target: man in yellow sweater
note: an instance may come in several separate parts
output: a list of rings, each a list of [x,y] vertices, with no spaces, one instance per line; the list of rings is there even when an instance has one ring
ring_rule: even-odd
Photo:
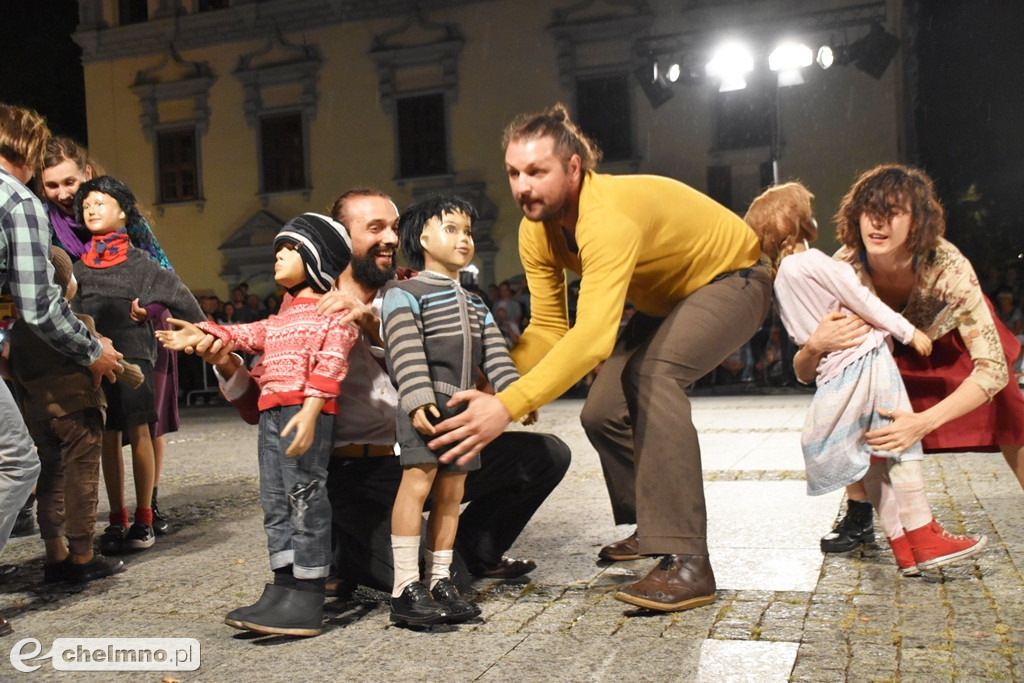
[[[617,524],[637,523],[636,534],[601,551],[605,559],[634,559],[641,556],[662,556],[657,566],[642,580],[619,589],[616,599],[663,612],[682,610],[713,603],[716,589],[706,543],[706,517],[698,440],[684,388],[711,370],[752,336],[768,313],[772,284],[767,270],[758,264],[760,249],[756,236],[738,216],[699,192],[675,180],[654,176],[611,176],[594,172],[601,153],[575,126],[562,105],[541,113],[518,116],[504,132],[505,162],[511,189],[524,214],[519,233],[520,254],[531,294],[531,321],[511,353],[523,377],[495,396],[472,391],[454,394],[452,403],[469,401],[468,410],[436,426],[444,434],[430,443],[431,448],[462,440],[441,459],[467,459],[511,423],[564,393],[601,361],[606,361],[591,389],[580,419],[600,456]],[[568,328],[565,269],[582,275],[575,326]],[[616,340],[623,305],[628,298],[637,310],[620,339]]]

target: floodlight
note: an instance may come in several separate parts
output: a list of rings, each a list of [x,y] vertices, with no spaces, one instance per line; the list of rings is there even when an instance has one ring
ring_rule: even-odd
[[[810,66],[813,60],[812,50],[807,45],[789,42],[781,44],[772,51],[769,56],[769,68],[773,71],[789,71]]]
[[[849,46],[849,56],[857,68],[877,79],[881,78],[900,46],[900,40],[883,29],[879,23],[875,22],[870,25],[869,33],[856,41]]]
[[[818,49],[817,54],[816,61],[821,68],[826,70],[832,66],[835,61],[835,54],[831,46],[827,45],[823,45]]]
[[[745,75],[754,70],[754,58],[749,48],[736,41],[729,41],[719,46],[712,54],[712,59],[705,65],[706,75],[721,80],[720,92],[724,92],[746,88]]]
[[[659,68],[657,62],[652,56],[647,59],[634,70],[634,74],[645,95],[648,99],[652,107],[656,109],[672,98],[673,94],[671,84]]]

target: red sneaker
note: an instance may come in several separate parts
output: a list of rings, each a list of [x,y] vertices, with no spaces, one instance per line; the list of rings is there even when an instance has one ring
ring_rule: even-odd
[[[917,568],[923,570],[935,568],[976,554],[986,545],[987,538],[983,535],[977,539],[948,533],[934,518],[930,523],[917,529],[907,531],[906,535],[912,548]]]
[[[905,534],[893,539],[887,539],[897,563],[898,568],[901,574],[905,576],[918,576],[922,574],[918,568],[913,554],[910,542]]]

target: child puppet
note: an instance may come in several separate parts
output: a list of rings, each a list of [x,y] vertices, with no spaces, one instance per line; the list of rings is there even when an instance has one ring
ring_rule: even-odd
[[[45,544],[44,582],[84,583],[122,571],[123,561],[93,553],[93,538],[98,502],[98,486],[106,400],[102,389],[94,386],[92,376],[88,369],[44,343],[31,327],[18,320],[10,328],[11,375],[19,405],[39,454],[41,470],[37,486],[40,534]],[[69,302],[74,299],[77,289],[71,258],[58,246],[50,249],[55,281]],[[125,370],[116,380],[136,388],[145,380],[139,367],[122,361]],[[93,335],[97,334],[93,319],[79,313],[79,318]]]
[[[797,344],[803,345],[827,313],[840,309],[857,314],[873,327],[860,345],[825,355],[817,369],[817,389],[806,419],[801,441],[804,454],[809,495],[823,494],[863,478],[870,498],[877,511],[901,573],[909,576],[972,555],[984,547],[986,539],[950,535],[934,519],[927,499],[919,443],[901,453],[875,452],[866,442],[865,433],[880,427],[893,410],[912,410],[888,343],[890,334],[927,356],[932,346],[928,337],[891,309],[863,285],[850,266],[806,245],[818,235],[811,211],[812,194],[798,182],[773,187],[754,200],[744,219],[761,239],[763,252],[772,262],[776,295],[785,327]]]
[[[460,198],[432,195],[413,204],[400,215],[398,226],[401,248],[411,266],[422,271],[410,280],[389,283],[383,294],[383,328],[388,369],[399,394],[397,429],[403,475],[392,513],[392,540],[395,576],[391,604],[391,621],[414,626],[461,622],[479,615],[479,609],[463,598],[449,576],[466,472],[480,467],[478,458],[463,466],[452,464],[438,465],[439,452],[431,451],[425,443],[436,433],[432,423],[455,413],[445,405],[454,392],[475,387],[479,367],[496,390],[502,390],[518,378],[503,338],[483,300],[459,286],[459,272],[471,262],[475,252],[471,224],[476,215],[472,205]],[[430,588],[420,581],[419,558],[420,532],[425,500],[432,494],[433,504],[427,527],[426,578]]]
[[[87,250],[74,266],[74,274],[79,284],[79,294],[73,304],[75,311],[93,316],[98,332],[109,337],[125,358],[142,369],[145,379],[141,387],[132,390],[121,383],[103,384],[108,406],[103,443],[103,467],[111,504],[110,523],[100,540],[101,552],[114,553],[151,547],[155,541],[151,508],[155,471],[155,460],[150,424],[157,421],[153,374],[157,351],[152,322],[137,322],[132,316],[133,307],[162,304],[177,318],[200,321],[205,317],[197,301],[174,272],[166,270],[150,258],[147,251],[132,246],[125,226],[142,222],[131,190],[122,182],[108,175],[82,182],[75,197],[76,219],[90,231],[92,238]],[[133,524],[128,528],[128,511],[123,506],[124,467],[121,452],[121,431],[127,431],[131,447],[137,506]]]
[[[291,306],[283,313],[251,323],[223,326],[208,321],[193,325],[170,319],[177,330],[156,332],[165,347],[179,351],[198,344],[208,332],[246,353],[263,353],[264,374],[259,378],[259,449],[260,495],[274,580],[255,604],[230,611],[224,622],[231,626],[260,633],[315,637],[322,632],[325,583],[331,560],[331,508],[326,492],[327,467],[332,451],[334,418],[339,385],[348,370],[347,357],[359,334],[353,325],[339,323],[347,310],[328,316],[317,315],[316,304],[351,260],[351,242],[345,227],[324,215],[306,213],[287,222],[275,237],[275,280],[294,296]]]

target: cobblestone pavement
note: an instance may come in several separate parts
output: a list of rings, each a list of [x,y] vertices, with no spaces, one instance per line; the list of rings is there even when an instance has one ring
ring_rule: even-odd
[[[257,494],[256,429],[243,425],[228,408],[205,407],[184,409],[182,431],[170,437],[160,500],[176,529],[150,550],[128,557],[124,574],[81,588],[52,589],[42,583],[42,543],[36,538],[11,540],[2,561],[22,565],[18,576],[0,588],[0,612],[14,623],[15,633],[0,640],[0,680],[65,679],[162,681],[312,680],[535,681],[929,681],[1024,680],[1024,519],[1021,513],[1024,494],[998,454],[945,455],[926,458],[927,488],[936,517],[951,531],[988,534],[988,547],[976,558],[913,578],[900,577],[884,541],[845,555],[822,557],[817,542],[841,509],[841,493],[806,497],[798,439],[809,395],[696,397],[692,414],[701,434],[711,553],[719,590],[715,604],[684,613],[662,614],[635,609],[612,598],[616,587],[646,574],[652,560],[597,565],[596,550],[632,530],[613,526],[598,460],[578,425],[579,400],[561,400],[543,410],[539,428],[560,434],[573,450],[573,467],[510,553],[538,560],[538,569],[524,582],[479,581],[480,620],[419,633],[389,625],[385,595],[361,588],[351,600],[329,602],[326,633],[316,638],[255,637],[223,625],[224,613],[257,598],[269,576]],[[123,673],[65,673],[43,658],[25,662],[43,666],[29,674],[13,670],[9,655],[12,648],[30,655],[36,639],[46,655],[55,638],[194,637],[201,646],[201,666],[195,671]],[[101,521],[106,519],[105,495],[101,493]]]

